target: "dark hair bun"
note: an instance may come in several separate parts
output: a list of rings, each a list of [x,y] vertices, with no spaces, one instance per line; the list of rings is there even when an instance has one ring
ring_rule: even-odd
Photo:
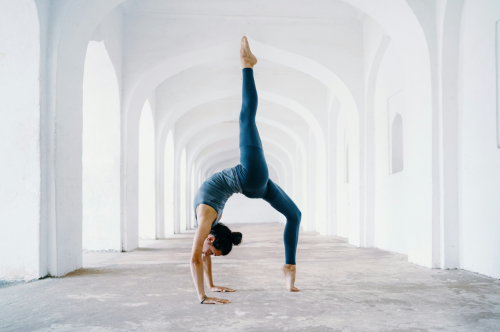
[[[231,240],[234,246],[235,245],[239,245],[241,243],[242,239],[242,233],[238,232],[232,232],[231,235]]]
[[[223,257],[231,252],[233,245],[237,245],[241,243],[242,237],[242,233],[238,232],[232,232],[227,226],[220,222],[211,229],[210,234],[213,234],[215,238],[213,242],[213,245],[216,249],[221,250]]]

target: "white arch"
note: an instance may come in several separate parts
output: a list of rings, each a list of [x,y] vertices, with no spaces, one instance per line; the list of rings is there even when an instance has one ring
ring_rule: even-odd
[[[160,233],[162,238],[167,234],[174,234],[174,172],[175,157],[174,148],[174,140],[172,131],[170,131],[168,135],[167,140],[165,145],[164,166],[165,169],[164,174],[164,184],[163,188],[164,200],[164,205],[159,204],[164,208],[159,210],[163,213],[163,223],[159,223],[163,229]]]
[[[407,91],[405,95],[408,112],[408,123],[412,124],[407,127],[409,136],[419,138],[407,143],[407,149],[412,152],[407,155],[409,180],[407,187],[412,188],[408,195],[412,195],[419,201],[409,205],[408,218],[410,241],[408,256],[410,262],[429,267],[433,265],[432,251],[439,250],[433,242],[433,230],[439,229],[440,207],[440,191],[439,138],[439,113],[434,111],[433,106],[430,52],[424,31],[414,12],[405,0],[382,0],[378,1],[352,0],[344,0],[372,17],[384,30],[391,38],[397,46],[403,62]],[[360,114],[360,124],[365,122],[364,114]],[[364,151],[363,141],[365,137],[361,137],[361,151]],[[361,177],[364,173],[364,169],[360,169]],[[365,160],[361,160],[362,167]],[[362,191],[360,197],[364,197]]]
[[[43,253],[41,257],[41,265],[45,272],[53,276],[61,276],[81,267],[82,261],[82,249],[81,234],[82,220],[81,214],[82,202],[81,179],[82,113],[82,92],[84,61],[88,42],[98,23],[114,8],[125,0],[79,0],[61,2],[51,19],[49,38],[46,46],[53,61],[44,61],[46,71],[43,78],[45,83],[41,85],[45,101],[40,107],[44,125],[41,132],[42,165],[41,169],[42,187],[41,228],[43,235],[41,246]],[[71,241],[59,235],[61,234],[72,234]],[[122,241],[126,241],[126,231],[122,236]],[[45,2],[41,2],[38,6],[46,6]],[[134,206],[137,210],[137,200]]]
[[[192,137],[201,130],[214,124],[227,121],[234,118],[234,114],[223,114],[208,122],[205,121],[190,128],[189,131],[184,134],[178,146],[178,151],[182,151]],[[231,89],[207,95],[201,97],[181,105],[179,109],[185,112],[204,103],[215,100],[219,98],[223,98],[242,92]],[[277,128],[283,131],[291,137],[296,143],[301,153],[305,156],[306,154],[305,146],[303,140],[292,130],[286,126],[274,120],[268,119],[264,116],[257,115],[257,121]],[[272,94],[266,94],[264,90],[259,92],[264,94],[263,99],[267,100],[276,101],[276,100]],[[302,177],[303,186],[304,188],[307,181],[307,172],[303,172]],[[190,164],[198,153],[191,153],[187,163]],[[297,103],[296,107],[302,114],[304,107]],[[306,162],[306,158],[303,158],[303,169],[307,169]],[[301,198],[305,203],[305,199],[302,196]],[[290,153],[288,152],[290,159],[292,159]],[[178,113],[174,111],[170,114]],[[315,126],[317,130],[319,126]]]
[[[209,146],[217,142],[222,140],[226,140],[230,138],[237,140],[238,134],[233,133],[229,132],[230,133],[221,133],[217,136],[212,139],[208,139],[202,144],[197,146],[195,150],[191,154],[190,152],[189,164],[195,165],[194,161],[196,161],[201,152]],[[294,158],[288,149],[280,143],[276,141],[265,136],[260,139],[266,143],[271,144],[271,147],[276,147],[278,150],[283,152],[287,156],[293,175],[294,162]],[[227,149],[237,151],[239,156],[239,149],[233,147],[233,149]],[[202,165],[201,160],[196,163],[196,165]],[[209,158],[213,153],[208,155]],[[267,152],[265,148],[265,153]],[[204,159],[208,157],[206,156]]]
[[[165,135],[180,117],[192,109],[205,103],[212,101],[229,97],[241,93],[240,89],[229,89],[223,91],[207,94],[200,97],[191,99],[184,103],[177,105],[169,114],[160,127],[160,141],[159,146],[161,149]],[[291,110],[296,112],[299,116],[303,117],[306,122],[314,128],[314,131],[321,130],[318,122],[310,112],[302,105],[288,98],[275,94],[260,90],[258,91],[260,98],[279,104],[286,107],[292,106]],[[213,121],[203,123],[192,127],[183,137],[177,146],[182,149],[196,132],[209,125],[225,121],[234,118],[234,115],[223,115],[213,119]],[[299,146],[301,152],[305,154],[305,146],[303,140],[289,128],[282,124],[258,114],[256,119],[260,122],[277,127],[291,136]]]
[[[154,167],[155,163],[154,146],[154,125],[152,112],[149,98],[144,105],[140,119],[139,130],[139,223],[138,227],[139,233],[139,237],[145,239],[156,239],[155,198],[155,186]]]
[[[316,185],[312,187],[316,192],[315,199],[311,201],[314,205],[311,211],[315,212],[315,219],[312,216],[304,218],[304,224],[306,229],[310,230],[314,229],[313,224],[308,224],[307,221],[319,220],[318,225],[322,234],[326,234],[326,211],[327,207],[326,198],[326,152],[325,141],[321,127],[316,119],[304,106],[289,98],[266,91],[258,90],[261,99],[270,101],[284,106],[289,108],[304,119],[309,125],[317,143],[314,158],[301,158],[304,170],[313,168],[317,177]],[[217,98],[230,96],[236,93],[235,89],[231,89],[202,96],[198,98],[182,104],[170,113],[170,119],[179,119],[182,114],[199,105]],[[300,149],[304,156],[307,156],[303,141],[291,130],[285,126],[274,121],[258,115],[257,120],[270,125],[276,126],[290,134],[290,136],[295,138]],[[187,133],[177,147],[177,155],[183,150],[188,139],[205,125],[201,124]],[[308,197],[304,189],[301,199],[302,205],[307,206]],[[307,176],[304,171],[304,175],[301,182],[301,188],[307,188]],[[158,170],[158,177],[161,178],[161,174],[162,166]],[[162,138],[160,137],[159,147],[161,153]],[[173,125],[167,126],[163,126],[162,132],[166,129]],[[216,118],[213,122],[220,122],[221,118]],[[303,208],[304,214],[310,210]],[[308,160],[310,165],[306,167]],[[189,155],[196,155],[196,152]],[[175,192],[180,192],[177,188]],[[191,156],[188,161],[191,162]]]
[[[137,112],[137,110],[151,92],[154,89],[162,82],[174,75],[189,68],[221,59],[225,58],[233,53],[235,49],[239,49],[240,40],[234,40],[221,45],[198,50],[168,59],[147,71],[136,85],[130,89],[133,91],[125,97],[125,103],[127,112]],[[356,105],[351,93],[343,81],[334,73],[329,69],[315,61],[305,57],[260,43],[249,37],[249,41],[256,56],[267,60],[286,65],[297,70],[304,72],[310,75],[326,85],[334,94],[338,94],[339,98],[343,104],[356,111]],[[166,122],[174,123],[178,119],[174,118],[168,118]]]
[[[180,175],[180,192],[178,200],[175,201],[178,202],[177,206],[179,206],[180,216],[180,221],[178,227],[179,227],[176,233],[180,233],[187,230],[187,199],[187,172],[186,155],[186,151],[187,150],[183,149],[180,159],[179,173]]]
[[[303,171],[297,172],[295,174],[300,177],[297,182],[295,182],[293,186],[294,196],[297,205],[301,206],[303,218],[307,223],[307,200],[308,200],[306,188],[307,188],[307,156],[304,143],[300,137],[292,130],[288,127],[276,121],[257,115],[257,122],[266,124],[276,128],[284,132],[291,137],[296,144],[297,151],[296,152],[296,159],[300,160],[300,167],[297,163],[293,163]],[[195,158],[198,158],[199,154],[193,154],[191,161],[198,165],[201,163]]]
[[[82,248],[89,250],[112,250],[121,251],[120,216],[120,100],[119,86],[113,65],[103,42],[89,41],[85,63],[83,87],[82,179]]]
[[[277,151],[284,153],[287,158],[287,165],[289,166],[284,168],[288,170],[286,176],[282,184],[289,190],[288,194],[295,200],[295,182],[296,184],[295,177],[296,172],[295,169],[295,158],[290,152],[287,147],[276,141],[263,136],[261,139],[264,143],[268,143],[273,147],[277,148]],[[197,160],[202,150],[215,142],[211,142],[208,144],[204,144],[204,148],[199,151],[197,155],[192,156],[192,160],[194,160],[193,165],[200,167],[208,160],[212,158],[219,153],[224,152],[230,151],[234,151],[237,156],[239,156],[239,149],[232,147],[233,148],[222,147],[205,155],[201,160]],[[281,157],[274,153],[274,149],[268,151],[268,149],[264,149],[266,154],[267,152],[270,155],[275,157],[281,161]],[[237,137],[229,135],[226,139],[232,137]]]
[[[274,159],[273,164],[277,163],[281,164],[282,172],[277,172],[281,186],[293,197],[293,194],[295,190],[295,183],[293,180],[293,174],[295,173],[294,158],[290,155],[286,149],[279,144],[276,146],[273,141],[262,137],[263,141],[276,147],[280,151],[284,153],[288,158],[286,163],[282,160],[283,156],[280,156],[272,151],[275,149],[265,149],[266,160],[270,156]],[[213,166],[215,156],[231,154],[235,156],[234,158],[235,162],[233,166],[239,163],[239,148],[233,148],[226,149],[222,148],[212,152],[208,155],[204,156],[203,162],[199,161],[189,166],[191,167],[198,168],[206,175],[211,171],[209,170],[217,167]],[[231,137],[237,137],[230,134],[223,137],[222,139],[226,139]],[[204,146],[207,146],[215,142],[210,142]],[[194,156],[194,160],[198,159]],[[215,163],[219,163],[216,159]]]
[[[189,179],[189,199],[186,205],[187,205],[188,211],[188,217],[190,221],[189,224],[189,228],[191,229],[195,227],[194,222],[194,216],[192,212],[192,209],[188,208],[192,205],[189,203],[193,202],[196,194],[196,190],[194,180],[195,182],[195,168],[191,166],[191,175]]]
[[[383,34],[370,67],[366,86],[365,103],[365,142],[361,142],[365,147],[365,152],[366,174],[365,179],[366,183],[364,207],[365,212],[364,217],[361,221],[361,231],[362,235],[361,242],[362,246],[370,247],[374,246],[375,198],[375,144],[374,107],[375,99],[376,83],[380,67],[391,38]]]
[[[215,154],[211,155],[209,159],[199,166],[200,170],[206,174],[208,174],[210,169],[214,167],[214,162],[218,162],[216,157],[221,155],[225,156],[229,155],[233,156],[232,159],[238,160],[233,166],[239,163],[239,149],[232,149],[230,150],[222,151]],[[292,173],[294,170],[293,165],[289,163],[285,163],[280,157],[282,157],[272,151],[265,151],[266,161],[268,156],[270,156],[274,158],[276,162],[280,165],[284,173],[277,173],[280,178],[281,185],[284,187],[287,187],[287,183],[285,182],[289,177],[289,173]]]
[[[124,99],[125,103],[124,110],[128,123],[127,128],[131,141],[126,146],[130,145],[123,154],[128,168],[134,168],[135,150],[133,139],[135,135],[133,126],[135,122],[137,109],[153,89],[157,87],[160,83],[177,73],[191,67],[223,58],[232,53],[233,49],[238,49],[239,39],[217,46],[195,51],[169,59],[147,71]],[[339,97],[346,106],[353,110],[357,109],[353,98],[348,88],[331,70],[308,58],[262,44],[250,38],[250,43],[255,46],[254,51],[257,56],[268,60],[283,63],[295,69],[303,71],[321,81],[334,93],[338,93]],[[326,159],[325,142],[319,138],[324,135],[321,126],[319,131],[314,131],[317,141],[318,148],[315,154],[318,160],[313,164],[317,168],[315,173],[318,177],[317,193],[315,203],[315,209],[318,213],[317,218],[320,222],[319,229],[324,235],[326,228],[326,188],[324,179],[326,178],[326,169],[325,165]],[[161,132],[160,143],[157,148],[160,162],[162,157],[165,132],[169,132],[167,128],[162,128]],[[133,175],[128,172],[130,181],[135,182]],[[157,175],[162,171],[162,167],[157,167]],[[314,117],[308,117],[307,120],[312,121]],[[301,107],[295,109],[302,111]],[[128,207],[133,210],[133,205]]]
[[[210,145],[218,141],[225,139],[234,138],[236,142],[238,138],[238,133],[234,133],[228,132],[230,133],[222,133],[212,139],[208,139],[201,144],[197,146],[195,150],[190,153],[190,158],[188,159],[189,163],[193,163],[197,158],[202,151]],[[280,143],[276,141],[265,136],[262,136],[261,139],[264,142],[268,142],[277,147],[284,152],[292,164],[294,159],[291,153],[288,148],[284,146]]]
[[[224,159],[220,160],[215,159],[211,162],[207,163],[206,167],[202,171],[207,175],[205,176],[210,176],[216,168],[220,166],[221,164],[234,165],[239,162],[239,157],[232,157],[226,155]],[[268,163],[268,167],[272,168],[277,176],[278,184],[283,183],[282,179],[286,173],[286,169],[282,162],[278,159],[276,157],[272,156],[268,153],[266,153],[266,159],[269,158]]]
[[[441,215],[439,236],[433,234],[434,241],[438,242],[433,250],[433,267],[439,267],[445,269],[463,268],[460,257],[461,253],[459,201],[460,186],[459,171],[459,153],[460,131],[459,127],[460,71],[460,52],[462,17],[465,0],[447,1],[445,11],[443,16],[441,41],[442,45],[441,59],[439,59],[441,66],[441,81],[442,93],[441,102],[442,116],[440,132],[442,136],[442,142],[440,155],[442,155],[440,176],[441,180],[442,211]]]

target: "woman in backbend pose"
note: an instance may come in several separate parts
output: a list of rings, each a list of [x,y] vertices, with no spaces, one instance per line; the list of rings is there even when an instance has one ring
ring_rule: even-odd
[[[240,164],[233,168],[228,168],[209,177],[200,187],[194,201],[195,216],[198,224],[192,248],[191,269],[193,279],[201,303],[210,304],[219,304],[230,303],[225,299],[220,299],[206,296],[203,283],[203,273],[210,291],[219,292],[233,292],[234,290],[224,287],[213,286],[211,270],[211,255],[219,256],[229,254],[233,245],[237,245],[241,242],[242,234],[238,232],[233,232],[226,226],[219,222],[225,204],[231,195],[235,193],[241,193],[250,198],[261,198],[268,202],[275,209],[287,218],[284,234],[284,240],[286,263],[282,269],[285,277],[286,287],[289,291],[299,291],[294,285],[296,269],[295,260],[301,214],[300,210],[281,188],[270,179],[264,153],[255,120],[258,103],[258,98],[253,75],[253,67],[258,61],[249,49],[247,38],[243,37],[241,41],[240,57],[243,74],[243,90],[242,107],[239,120],[240,132],[239,140],[240,156]]]

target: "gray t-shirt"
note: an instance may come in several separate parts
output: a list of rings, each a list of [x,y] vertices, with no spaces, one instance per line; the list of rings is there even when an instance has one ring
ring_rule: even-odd
[[[198,226],[197,222],[196,209],[199,204],[205,204],[210,206],[215,209],[218,215],[217,218],[212,225],[212,229],[217,224],[222,214],[225,205],[228,199],[235,193],[241,193],[242,191],[235,168],[227,168],[211,176],[202,184],[197,193],[194,200],[194,206],[196,222],[196,227]]]

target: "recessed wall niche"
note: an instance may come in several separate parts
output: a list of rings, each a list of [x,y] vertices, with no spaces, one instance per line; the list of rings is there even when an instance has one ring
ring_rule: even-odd
[[[392,138],[391,145],[392,149],[391,154],[392,160],[391,169],[393,174],[403,171],[404,166],[403,157],[403,120],[401,114],[397,113],[392,123],[391,130],[391,134]]]
[[[403,118],[402,114],[404,110],[404,102],[402,90],[389,97],[387,103],[387,117],[388,139],[388,160],[389,174],[395,174],[403,171],[404,167],[403,124]]]

